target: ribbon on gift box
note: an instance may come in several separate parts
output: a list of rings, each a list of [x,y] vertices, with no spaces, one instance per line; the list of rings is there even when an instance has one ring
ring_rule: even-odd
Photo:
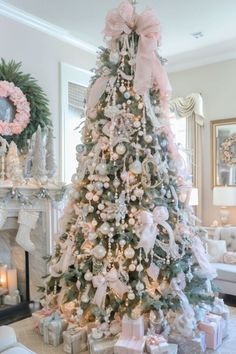
[[[147,335],[146,342],[149,345],[159,345],[161,343],[165,343],[167,342],[165,338],[163,336],[153,335],[149,335],[148,337]]]
[[[106,295],[107,287],[108,287],[120,298],[122,298],[124,294],[128,292],[128,288],[126,284],[125,284],[119,279],[117,270],[113,267],[106,275],[100,274],[99,274],[93,277],[92,281],[94,288],[97,288],[95,295],[92,302],[94,304],[101,308],[104,308],[105,304]]]

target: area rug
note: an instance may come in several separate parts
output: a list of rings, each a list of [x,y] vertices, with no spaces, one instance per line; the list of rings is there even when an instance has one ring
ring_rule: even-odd
[[[41,336],[36,333],[33,329],[33,323],[31,318],[30,318],[17,322],[11,325],[15,330],[17,335],[18,341],[25,345],[33,351],[38,354],[55,354],[53,353],[59,354],[64,353],[62,344],[61,346],[55,348],[51,346],[44,344]],[[224,341],[222,345],[217,351],[207,350],[206,354],[236,354],[236,308],[231,307],[230,310],[231,313],[229,327],[229,335]]]

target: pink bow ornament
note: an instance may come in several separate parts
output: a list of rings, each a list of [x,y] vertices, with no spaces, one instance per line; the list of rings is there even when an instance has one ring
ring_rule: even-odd
[[[93,277],[92,281],[94,289],[95,288],[97,288],[95,295],[93,299],[92,303],[96,305],[100,308],[104,308],[106,296],[107,288],[108,287],[120,298],[122,298],[124,294],[128,292],[128,287],[119,279],[117,270],[113,267],[106,275],[100,274],[97,275]]]
[[[163,206],[157,206],[152,212],[144,211],[139,212],[139,225],[137,229],[140,239],[139,244],[138,242],[137,248],[143,248],[146,256],[147,257],[149,253],[153,248],[156,241],[156,237],[159,232],[157,226],[159,225],[165,228],[169,235],[169,248],[168,250],[170,255],[175,258],[178,256],[178,247],[174,239],[174,234],[172,229],[170,225],[166,222],[169,218],[169,214],[167,208]]]
[[[138,45],[138,49],[136,59],[136,66],[134,82],[134,86],[138,94],[144,95],[147,90],[152,88],[160,90],[160,94],[162,105],[165,112],[168,108],[167,105],[169,96],[171,92],[171,87],[165,71],[156,53],[157,47],[157,43],[160,39],[160,26],[152,10],[148,9],[146,10],[140,15],[135,14],[133,7],[128,1],[125,1],[116,9],[109,12],[106,19],[106,24],[104,32],[106,37],[111,37],[111,46],[117,38],[123,33],[127,35],[131,33],[133,29],[140,36]]]

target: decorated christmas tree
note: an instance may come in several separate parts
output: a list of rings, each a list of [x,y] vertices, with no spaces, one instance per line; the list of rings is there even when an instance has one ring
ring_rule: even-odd
[[[198,307],[215,301],[210,285],[215,273],[208,261],[203,245],[198,236],[193,211],[186,201],[191,190],[184,166],[183,159],[179,153],[170,126],[168,102],[172,91],[160,57],[157,52],[160,39],[160,26],[152,11],[148,9],[138,16],[130,2],[124,1],[118,8],[108,13],[104,32],[108,46],[99,52],[95,75],[89,88],[86,104],[86,119],[83,131],[83,145],[77,145],[78,168],[72,178],[73,190],[62,221],[63,227],[62,233],[58,239],[54,255],[50,261],[50,274],[45,285],[48,295],[54,294],[54,299],[62,312],[73,308],[70,320],[83,325],[94,321],[98,328],[104,323],[108,325],[126,316],[136,320],[143,315],[149,318],[153,326],[159,320],[164,332],[168,327],[183,336],[193,336],[197,322],[196,315]]]

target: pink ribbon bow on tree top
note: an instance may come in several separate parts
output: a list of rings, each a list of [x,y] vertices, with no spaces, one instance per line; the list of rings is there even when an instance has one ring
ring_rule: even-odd
[[[169,244],[166,244],[167,253],[174,258],[176,258],[179,256],[178,251],[178,247],[175,241],[174,234],[172,229],[170,225],[166,222],[169,218],[169,214],[167,208],[163,206],[158,206],[151,212],[144,210],[139,212],[139,224],[137,228],[138,233],[140,238],[137,248],[143,248],[146,256],[148,256],[149,252],[152,250],[155,244],[157,235],[158,235],[159,231],[157,226],[159,225],[166,229],[168,233],[169,237]],[[159,243],[164,244],[163,242],[159,241]]]
[[[166,73],[156,53],[157,47],[157,43],[160,39],[160,25],[151,9],[147,9],[140,15],[135,14],[134,8],[128,1],[124,1],[118,8],[109,12],[106,19],[106,24],[104,32],[106,36],[111,38],[111,45],[122,33],[129,34],[134,30],[139,36],[138,49],[136,59],[136,67],[134,81],[134,86],[137,93],[143,96],[147,90],[152,88],[160,90],[160,96],[163,109],[167,109],[168,98],[171,92],[171,87]]]

